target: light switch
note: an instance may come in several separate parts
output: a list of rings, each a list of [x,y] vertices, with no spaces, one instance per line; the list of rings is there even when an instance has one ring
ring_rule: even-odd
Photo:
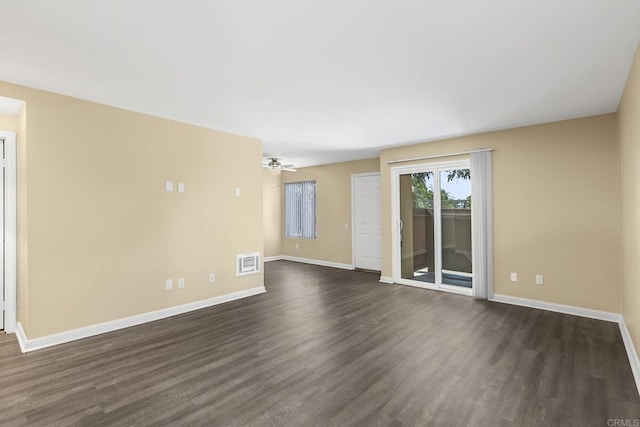
[[[165,282],[165,290],[171,290],[173,287],[173,280],[171,279],[167,279]]]
[[[180,193],[184,193],[185,191],[185,187],[184,183],[179,182],[177,185],[177,191]]]
[[[235,188],[235,196],[239,197],[240,195],[240,188]]]
[[[179,278],[178,281],[178,288],[184,288],[185,286],[185,279],[183,278]]]
[[[165,191],[168,192],[172,192],[173,190],[173,182],[171,181],[165,181]]]

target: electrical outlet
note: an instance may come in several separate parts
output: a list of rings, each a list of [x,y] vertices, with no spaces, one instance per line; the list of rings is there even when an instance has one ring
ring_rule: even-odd
[[[184,193],[185,191],[185,187],[184,183],[179,182],[177,185],[177,189],[178,193]]]
[[[543,285],[543,275],[536,275],[535,277],[535,281],[536,285]]]
[[[168,192],[172,192],[173,190],[173,182],[171,181],[165,181],[165,191]]]
[[[297,251],[299,249],[299,245],[300,244],[296,243],[295,248]]]
[[[165,282],[165,290],[171,290],[173,287],[173,280],[171,279],[167,279]]]
[[[209,276],[209,281],[210,283],[214,283],[215,281],[215,275],[214,273],[210,273]]]
[[[510,277],[511,282],[516,282],[518,281],[518,277],[516,272],[511,272]]]
[[[183,278],[179,278],[178,281],[178,288],[184,288],[185,286],[185,279]]]

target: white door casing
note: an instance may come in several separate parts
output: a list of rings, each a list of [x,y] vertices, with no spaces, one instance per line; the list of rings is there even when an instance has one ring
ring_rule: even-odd
[[[381,271],[381,217],[380,194],[380,173],[369,173],[352,175],[352,235],[353,259],[354,267],[377,271]]]
[[[16,295],[17,291],[16,280],[16,186],[17,177],[16,170],[17,163],[16,142],[16,133],[0,131],[0,140],[3,140],[2,181],[2,189],[4,197],[4,204],[1,210],[4,224],[2,231],[4,242],[2,249],[2,284],[3,310],[2,315],[4,332],[13,333],[16,329],[16,306],[17,300]]]

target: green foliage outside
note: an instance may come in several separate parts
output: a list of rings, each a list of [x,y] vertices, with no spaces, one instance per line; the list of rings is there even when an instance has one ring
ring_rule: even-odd
[[[432,186],[428,187],[426,182],[433,172],[424,172],[422,173],[416,173],[412,174],[412,188],[414,207],[426,209],[432,209],[434,197]],[[461,200],[452,199],[448,192],[441,188],[441,205],[443,209],[470,209],[471,205],[471,195],[465,199]],[[449,182],[455,179],[461,179],[470,180],[470,169],[450,170],[446,178]]]

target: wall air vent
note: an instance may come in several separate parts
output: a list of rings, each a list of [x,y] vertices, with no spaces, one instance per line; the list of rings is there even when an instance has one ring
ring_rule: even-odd
[[[260,272],[260,253],[256,252],[251,254],[236,255],[236,277],[252,274],[256,274]]]

